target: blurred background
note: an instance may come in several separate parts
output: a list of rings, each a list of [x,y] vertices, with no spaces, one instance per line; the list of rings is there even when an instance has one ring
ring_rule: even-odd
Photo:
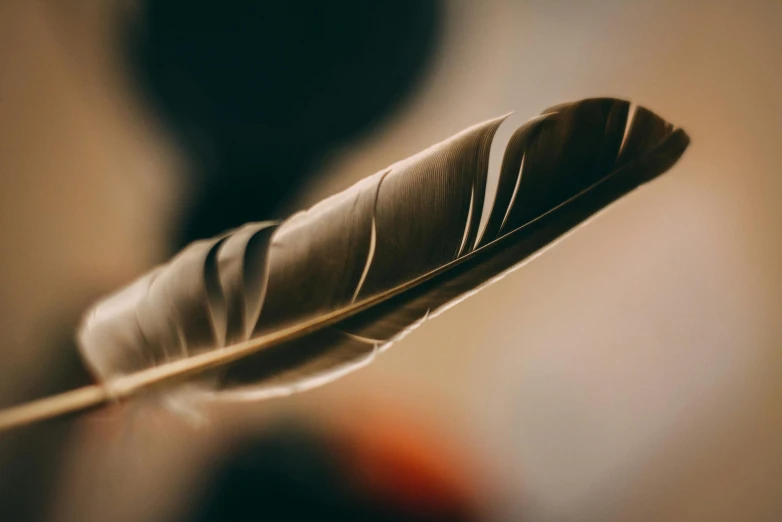
[[[550,252],[416,331],[367,367],[325,387],[290,398],[205,412],[204,417],[175,416],[152,399],[0,436],[0,519],[75,521],[337,520],[718,521],[782,519],[782,302],[781,165],[782,3],[775,1],[648,1],[480,0],[317,3],[132,0],[4,0],[0,6],[0,326],[0,403],[3,407],[88,382],[73,348],[72,331],[86,305],[165,259],[185,243],[246,221],[284,216],[480,121],[511,111],[525,119],[556,103],[594,96],[616,96],[640,103],[687,130],[694,143],[670,174],[632,194]]]

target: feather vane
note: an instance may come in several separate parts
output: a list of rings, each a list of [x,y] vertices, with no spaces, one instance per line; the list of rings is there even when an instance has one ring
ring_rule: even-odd
[[[489,155],[493,138],[506,117],[489,120],[367,178],[352,187],[280,223],[256,223],[189,246],[176,257],[90,309],[77,334],[82,356],[99,381],[99,391],[82,392],[80,407],[201,375],[217,399],[255,399],[291,393],[327,382],[371,361],[379,352],[428,319],[506,273],[620,197],[671,168],[690,143],[687,134],[646,109],[615,98],[586,99],[553,107],[518,128],[510,137],[504,153],[494,198],[487,197]]]

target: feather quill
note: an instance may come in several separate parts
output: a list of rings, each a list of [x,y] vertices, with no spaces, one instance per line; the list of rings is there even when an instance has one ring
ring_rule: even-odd
[[[189,246],[173,259],[91,308],[77,334],[82,356],[100,384],[0,413],[0,428],[72,411],[198,377],[217,399],[259,399],[296,392],[327,382],[371,361],[375,355],[425,321],[508,272],[623,195],[671,168],[690,143],[687,135],[648,110],[618,99],[586,99],[550,108],[514,131],[505,149],[494,198],[485,197],[491,142],[504,117],[486,121],[364,180],[281,223],[256,223]]]

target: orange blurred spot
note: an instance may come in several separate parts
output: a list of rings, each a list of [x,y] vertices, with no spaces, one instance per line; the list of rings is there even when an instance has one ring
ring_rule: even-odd
[[[344,448],[349,471],[356,481],[359,488],[374,497],[415,513],[471,513],[475,504],[475,491],[469,473],[465,471],[461,457],[454,452],[448,451],[448,445],[436,434],[400,417],[386,414],[373,418],[362,417],[362,423],[351,427],[347,434]]]

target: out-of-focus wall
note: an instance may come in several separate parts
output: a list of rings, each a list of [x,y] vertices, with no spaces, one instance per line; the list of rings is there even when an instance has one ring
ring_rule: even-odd
[[[58,391],[69,362],[77,360],[66,350],[73,350],[72,333],[83,309],[97,297],[126,282],[163,257],[172,216],[178,212],[183,189],[175,173],[178,158],[131,94],[111,43],[115,8],[111,2],[51,2],[35,0],[3,0],[0,4],[0,256],[0,405],[4,407]],[[57,467],[58,442],[62,430],[0,434],[0,497],[3,505],[1,519],[16,518],[8,502],[41,504],[46,488],[46,474]],[[31,499],[21,499],[20,491],[27,489]],[[25,458],[22,447],[31,450]],[[40,491],[27,486],[37,483]]]
[[[70,319],[73,308],[133,276],[159,259],[172,211],[178,210],[173,169],[176,158],[129,92],[110,44],[111,10],[60,7],[58,3],[18,0],[7,0],[0,7],[0,224],[3,236],[0,251],[0,403],[4,405],[35,393],[37,375],[45,366],[52,337],[63,333],[50,328]],[[75,15],[71,24],[66,14]],[[101,6],[94,1],[83,5]]]
[[[334,158],[301,202],[310,203],[481,120],[513,110],[528,117],[553,104],[589,96],[610,95],[633,99],[686,129],[693,138],[692,148],[669,175],[633,194],[549,253],[426,325],[364,369],[322,389],[272,405],[236,408],[245,418],[262,407],[261,418],[290,409],[322,416],[350,415],[350,408],[334,407],[357,396],[378,396],[427,416],[471,454],[477,473],[488,478],[492,508],[509,520],[556,521],[621,520],[778,520],[782,514],[782,434],[780,332],[780,224],[782,103],[776,94],[782,84],[782,6],[779,2],[469,1],[450,1],[444,46],[425,86],[391,122]],[[51,2],[6,2],[0,20],[0,224],[5,235],[0,260],[0,353],[4,359],[0,389],[9,397],[24,396],[22,371],[37,367],[31,351],[46,344],[37,326],[48,321],[53,307],[72,308],[94,290],[117,284],[154,260],[176,200],[175,164],[118,82],[111,57],[91,51],[107,38],[100,2],[87,2],[83,12]],[[73,520],[101,520],[104,513],[88,504],[99,497],[107,507],[125,500],[130,520],[136,492],[159,491],[180,478],[173,464],[189,462],[182,445],[148,433],[116,450],[117,439],[93,435],[74,450],[74,474],[63,504]],[[111,465],[130,455],[136,465],[119,473]],[[77,457],[103,455],[104,466]]]

